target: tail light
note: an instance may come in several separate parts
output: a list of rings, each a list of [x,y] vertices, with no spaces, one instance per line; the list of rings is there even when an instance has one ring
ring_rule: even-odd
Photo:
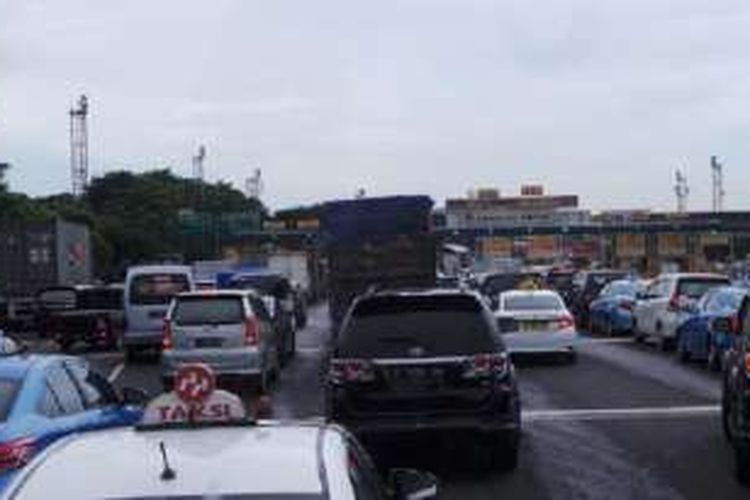
[[[667,307],[667,310],[671,312],[677,312],[679,309],[679,300],[677,295],[672,295],[669,300]]]
[[[733,334],[740,334],[741,330],[739,316],[738,314],[734,314],[728,319],[730,319],[731,331]]]
[[[250,346],[258,346],[260,339],[260,327],[259,323],[256,318],[248,318],[245,322],[245,345]]]
[[[625,301],[626,302],[622,302],[619,304],[619,308],[626,311],[632,311],[634,308],[633,303]]]
[[[476,355],[469,359],[468,365],[462,377],[468,379],[487,378],[493,376],[504,375],[510,369],[510,362],[507,353],[503,352],[504,353],[483,354]]]
[[[35,449],[35,441],[31,438],[22,438],[0,444],[0,473],[6,472],[24,466],[33,456]]]
[[[162,332],[162,350],[168,350],[173,348],[171,324],[170,321],[165,319],[163,323]]]
[[[369,361],[360,359],[338,359],[330,361],[328,376],[329,381],[334,384],[371,382],[375,380],[375,374],[372,365]]]
[[[746,353],[745,356],[745,370],[746,374],[750,375],[750,353]]]
[[[559,330],[563,330],[567,331],[574,330],[575,326],[575,322],[574,318],[570,315],[566,314],[558,319],[558,326]]]

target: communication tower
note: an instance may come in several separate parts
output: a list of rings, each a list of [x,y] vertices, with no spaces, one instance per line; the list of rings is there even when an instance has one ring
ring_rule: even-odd
[[[724,199],[725,195],[723,173],[723,165],[718,161],[716,156],[711,156],[712,186],[712,210],[715,212],[719,212],[723,211]]]
[[[674,189],[677,200],[677,213],[684,213],[687,209],[687,203],[690,190],[688,183],[686,174],[682,170],[678,169],[675,173],[675,184]]]
[[[198,149],[197,154],[193,156],[192,160],[193,172],[193,178],[199,181],[203,181],[205,173],[204,169],[204,165],[206,156],[206,149],[204,145],[200,145]]]
[[[247,178],[245,184],[245,189],[247,197],[252,199],[259,200],[264,188],[262,178],[262,174],[260,168],[255,168],[252,176]]]
[[[88,99],[86,95],[80,95],[77,105],[70,109],[69,113],[70,117],[70,157],[72,189],[73,195],[77,197],[82,195],[88,185],[89,179],[88,156],[88,127],[87,123],[88,111]]]

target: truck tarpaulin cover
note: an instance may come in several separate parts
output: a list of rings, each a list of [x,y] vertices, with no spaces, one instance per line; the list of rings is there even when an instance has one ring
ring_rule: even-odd
[[[392,238],[397,235],[411,235],[430,232],[430,213],[434,202],[427,196],[396,196],[394,197],[372,198],[327,202],[323,210],[322,225],[324,241],[328,244],[360,244],[365,241],[375,241]]]

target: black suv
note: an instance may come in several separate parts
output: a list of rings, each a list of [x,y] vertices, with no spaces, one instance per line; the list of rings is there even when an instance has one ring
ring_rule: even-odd
[[[520,403],[513,367],[489,310],[479,295],[472,292],[436,290],[416,292],[384,292],[359,298],[351,307],[333,344],[325,384],[327,418],[349,428],[366,442],[391,437],[431,437],[435,434],[444,434],[453,439],[457,433],[471,435],[480,448],[476,456],[483,457],[481,464],[485,468],[512,469],[516,467],[520,432]]]
[[[725,434],[734,449],[736,458],[736,476],[742,483],[750,486],[750,298],[746,297],[740,309],[739,320],[735,325],[730,319],[720,318],[715,319],[712,327],[714,332],[719,332],[733,334],[732,347],[728,350],[725,360],[725,370],[722,400],[722,418]]]

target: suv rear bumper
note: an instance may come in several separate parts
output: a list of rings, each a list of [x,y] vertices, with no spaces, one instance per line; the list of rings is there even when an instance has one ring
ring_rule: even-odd
[[[453,432],[491,434],[519,432],[520,428],[520,422],[514,419],[487,415],[488,416],[461,415],[463,416],[449,416],[431,417],[425,416],[403,417],[383,417],[375,419],[337,421],[358,436],[365,436],[374,437],[387,435],[392,436],[403,434],[409,435]]]
[[[225,376],[235,376],[240,377],[262,375],[263,369],[262,354],[256,349],[248,349],[184,350],[175,349],[163,351],[161,358],[161,369],[163,377],[172,377],[181,365],[193,363],[202,363],[211,367],[215,374],[220,377]]]

